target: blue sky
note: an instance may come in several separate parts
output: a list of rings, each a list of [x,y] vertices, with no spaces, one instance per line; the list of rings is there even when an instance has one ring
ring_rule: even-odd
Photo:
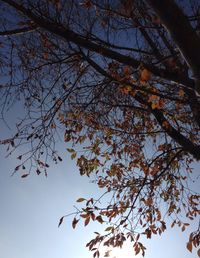
[[[0,151],[0,202],[1,206],[0,219],[0,258],[69,258],[92,258],[92,254],[85,248],[85,244],[92,238],[94,231],[103,230],[101,225],[96,223],[91,224],[85,228],[82,223],[79,223],[76,230],[72,230],[71,221],[72,217],[66,218],[60,228],[57,227],[60,217],[73,211],[73,206],[76,200],[80,197],[94,196],[100,194],[95,185],[91,184],[88,178],[79,176],[79,173],[74,161],[70,160],[64,147],[61,143],[61,148],[63,148],[65,158],[61,164],[51,166],[47,178],[32,173],[29,177],[22,179],[17,173],[11,178],[11,173],[16,165],[16,161],[13,157],[5,158],[5,151],[1,146]],[[184,258],[193,258],[197,257],[195,251],[192,255],[186,250],[185,246],[187,239],[187,233],[181,233],[179,228],[173,228],[160,237],[155,237],[145,242],[148,249],[146,253],[146,258],[175,258],[179,257]],[[128,258],[135,257],[130,245],[127,243],[123,250],[116,250],[111,253],[111,258]],[[141,258],[141,256],[136,257]]]

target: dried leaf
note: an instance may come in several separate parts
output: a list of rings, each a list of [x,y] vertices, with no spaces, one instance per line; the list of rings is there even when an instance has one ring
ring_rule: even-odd
[[[187,244],[187,248],[191,253],[192,251],[192,242],[188,242]]]
[[[77,202],[82,202],[86,200],[85,198],[80,198],[75,201]]]
[[[88,216],[85,220],[85,221],[84,225],[87,226],[88,225],[90,221],[90,217]]]
[[[108,227],[104,230],[106,231],[110,231],[114,228],[112,227]]]
[[[75,217],[72,223],[73,230],[74,229],[75,229],[76,226],[79,220],[78,221]]]
[[[22,178],[25,178],[30,174],[26,173],[28,174],[24,174],[20,177]]]
[[[59,228],[62,223],[64,218],[64,217],[65,216],[61,217],[59,222],[58,226]]]
[[[102,224],[104,222],[101,216],[100,215],[96,217],[96,220],[100,223]]]
[[[144,68],[141,72],[140,77],[140,81],[143,82],[149,81],[151,78],[151,72],[149,70],[145,69]]]

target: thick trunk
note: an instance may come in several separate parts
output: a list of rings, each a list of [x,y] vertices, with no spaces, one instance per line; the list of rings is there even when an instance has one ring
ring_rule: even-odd
[[[172,0],[146,0],[152,7],[160,18],[163,24],[168,30],[174,41],[177,45],[184,58],[188,64],[192,71],[196,82],[196,89],[200,94],[200,88],[198,88],[198,83],[200,80],[200,39],[199,37],[189,22],[187,18],[177,4]]]

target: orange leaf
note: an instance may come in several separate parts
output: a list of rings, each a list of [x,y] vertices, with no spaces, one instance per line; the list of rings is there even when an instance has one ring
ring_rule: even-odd
[[[147,206],[151,206],[153,203],[153,199],[151,197],[147,198],[147,200],[145,202],[145,203]]]
[[[81,202],[85,201],[85,198],[80,198],[75,201],[77,202]]]
[[[151,72],[149,70],[145,69],[144,68],[141,72],[140,77],[140,81],[145,82],[150,80],[151,78]]]
[[[168,121],[164,121],[162,124],[163,128],[165,129],[169,129],[170,127],[170,125]]]
[[[127,85],[121,88],[121,92],[125,94],[129,94],[132,90],[132,87],[129,85]]]
[[[192,242],[188,242],[187,244],[187,248],[191,253],[192,251]]]
[[[200,248],[197,252],[197,254],[200,258]]]
[[[179,97],[184,97],[185,93],[181,88],[178,93]]]

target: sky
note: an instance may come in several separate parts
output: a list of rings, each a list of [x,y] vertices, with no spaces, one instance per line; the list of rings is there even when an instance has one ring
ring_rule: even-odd
[[[20,174],[11,175],[13,170],[16,165],[16,160],[13,156],[5,158],[6,154],[5,149],[0,146],[0,250],[0,258],[92,258],[92,254],[85,246],[88,241],[92,239],[94,231],[103,231],[102,225],[94,222],[85,228],[82,222],[78,223],[76,230],[72,229],[71,222],[74,217],[67,217],[58,229],[58,222],[61,217],[74,211],[74,205],[79,197],[91,197],[100,195],[100,193],[95,185],[91,183],[89,178],[80,176],[74,160],[70,160],[66,150],[66,146],[61,143],[59,148],[63,149],[63,162],[57,165],[52,164],[48,172],[47,178],[42,175],[38,176],[33,173],[29,177],[22,179]],[[196,252],[191,254],[186,249],[187,236],[188,230],[182,233],[179,228],[174,228],[169,230],[161,236],[156,236],[149,240],[144,242],[147,248],[146,254],[145,258],[175,258],[179,257],[184,258],[197,258]],[[110,254],[110,258],[130,258],[135,257],[131,244],[126,243],[124,248],[112,250]],[[0,135],[4,135],[6,129],[2,123],[0,129]],[[139,254],[137,257],[142,258]]]

